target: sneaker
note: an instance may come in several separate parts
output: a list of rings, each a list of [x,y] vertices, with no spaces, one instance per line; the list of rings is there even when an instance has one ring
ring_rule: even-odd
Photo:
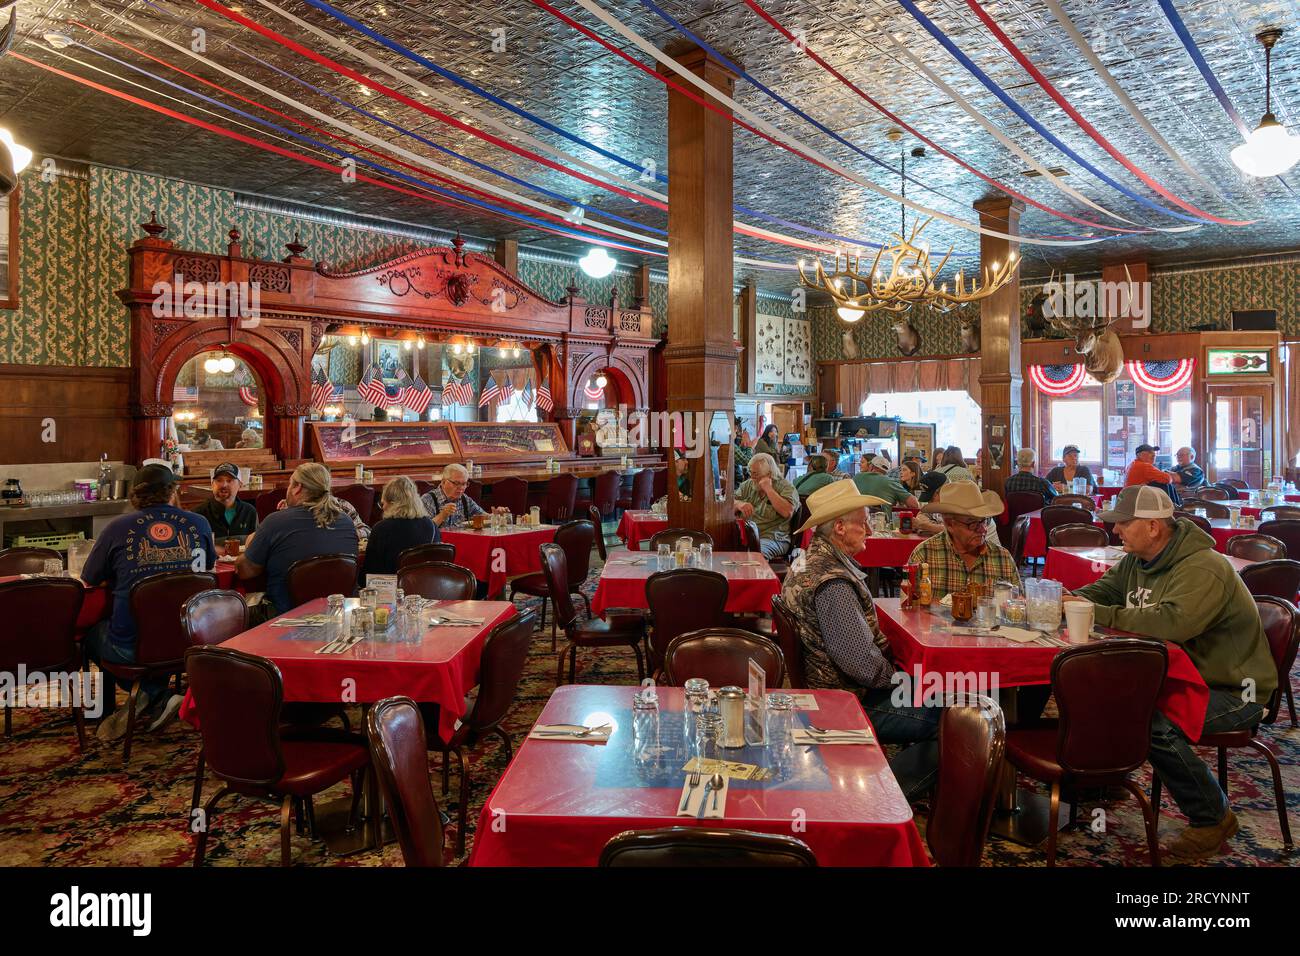
[[[174,721],[185,698],[181,695],[172,694],[159,709],[157,713],[147,727],[148,732],[154,732]]]
[[[1230,808],[1223,819],[1216,825],[1201,827],[1188,826],[1164,851],[1167,855],[1181,861],[1192,861],[1206,859],[1219,853],[1224,843],[1239,831],[1238,819]]]
[[[107,743],[115,741],[125,735],[127,729],[129,701],[126,706],[119,707],[101,722],[96,731],[96,735],[99,740]],[[135,713],[137,720],[148,705],[147,697],[141,696],[136,699]]]

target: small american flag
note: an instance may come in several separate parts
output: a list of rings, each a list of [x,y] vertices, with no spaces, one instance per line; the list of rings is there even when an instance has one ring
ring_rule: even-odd
[[[530,375],[525,381],[525,385],[522,391],[522,398],[526,411],[533,409],[536,397],[532,383],[532,379]]]
[[[414,381],[407,386],[403,404],[417,415],[422,415],[426,410],[435,397],[435,393],[430,389],[417,371]]]
[[[395,376],[397,385],[385,385],[385,408],[396,408],[404,406],[409,387],[413,382],[408,372],[403,368],[399,367]]]
[[[542,383],[538,390],[536,400],[536,407],[546,412],[551,412],[554,407],[548,380]]]
[[[494,378],[489,377],[490,385],[481,392],[478,404],[479,407],[484,407],[491,401],[500,401],[501,391],[499,386]]]
[[[473,403],[473,389],[467,380],[450,378],[445,381],[442,392],[442,398],[443,404],[462,404],[467,405]]]
[[[194,386],[175,386],[173,392],[173,402],[198,401],[198,388]]]
[[[256,388],[247,386],[240,386],[238,391],[241,401],[247,406],[256,408],[259,403],[256,393]]]
[[[378,407],[386,407],[388,403],[388,396],[378,369],[373,362],[367,368],[357,386],[358,395],[363,400]]]
[[[500,387],[498,401],[503,404],[511,402],[513,398],[514,392],[513,385],[508,372],[506,377]]]
[[[324,370],[317,367],[313,373],[311,392],[311,404],[314,409],[320,410],[335,397],[337,391],[341,391],[341,386],[336,387],[329,381]]]

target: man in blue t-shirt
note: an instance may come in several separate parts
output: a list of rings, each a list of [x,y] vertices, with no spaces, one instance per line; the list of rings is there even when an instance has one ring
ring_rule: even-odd
[[[1181,447],[1176,452],[1177,467],[1170,469],[1170,474],[1174,482],[1180,485],[1181,489],[1197,489],[1207,484],[1204,473],[1200,466],[1195,462],[1196,456],[1195,450],[1190,447]]]
[[[236,564],[236,572],[242,580],[266,574],[265,601],[250,610],[250,623],[258,623],[291,610],[293,605],[288,592],[287,571],[297,561],[315,556],[339,554],[356,557],[358,553],[358,536],[356,527],[340,506],[340,501],[331,494],[330,474],[323,465],[314,462],[300,465],[291,476],[283,508],[266,517]]]
[[[81,572],[87,586],[110,585],[114,602],[110,618],[95,625],[82,641],[86,656],[91,661],[130,664],[136,661],[137,631],[128,596],[134,583],[169,571],[207,571],[214,565],[215,553],[211,529],[205,518],[177,506],[177,477],[167,466],[152,464],[139,469],[134,479],[130,500],[137,510],[111,521],[96,542]],[[172,694],[164,703],[167,681],[145,680],[136,704],[137,717],[148,711],[156,711],[148,729],[156,730],[175,716],[182,698]],[[106,741],[116,740],[126,732],[128,709],[120,707],[102,721],[96,735]],[[105,688],[111,702],[114,688],[111,676],[104,674]]]

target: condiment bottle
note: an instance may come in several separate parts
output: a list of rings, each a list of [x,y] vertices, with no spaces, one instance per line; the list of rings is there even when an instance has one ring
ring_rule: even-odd
[[[932,602],[932,585],[929,574],[929,568],[928,563],[922,563],[921,567],[920,578],[917,585],[915,600],[915,604],[919,606],[928,608]]]

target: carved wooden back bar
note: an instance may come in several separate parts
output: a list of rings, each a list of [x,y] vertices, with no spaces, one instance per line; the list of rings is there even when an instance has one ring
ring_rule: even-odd
[[[130,286],[117,293],[131,313],[131,377],[132,455],[136,461],[157,455],[171,414],[177,376],[187,360],[203,352],[224,348],[253,367],[266,393],[266,442],[282,460],[304,457],[303,427],[310,410],[311,359],[323,335],[341,326],[361,325],[419,332],[431,341],[457,335],[489,339],[508,338],[531,346],[539,382],[549,379],[556,408],[551,416],[574,447],[574,420],[582,410],[582,385],[595,371],[610,369],[631,394],[631,407],[649,408],[649,352],[655,345],[652,313],[641,301],[633,308],[620,307],[616,295],[608,306],[588,305],[571,286],[564,301],[552,302],[487,256],[465,252],[458,237],[450,248],[426,248],[362,269],[340,272],[302,256],[306,249],[295,237],[283,262],[244,257],[238,230],[232,227],[226,256],[180,250],[162,236],[166,228],[152,219],[141,226],[146,235],[129,246]],[[226,304],[255,285],[261,305],[255,315],[232,313]]]

